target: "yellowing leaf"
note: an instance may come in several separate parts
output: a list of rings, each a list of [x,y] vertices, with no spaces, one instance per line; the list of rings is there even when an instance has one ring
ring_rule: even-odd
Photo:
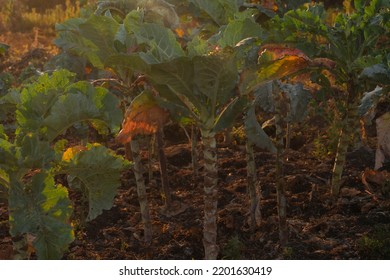
[[[296,73],[308,67],[317,67],[331,69],[335,67],[335,62],[326,58],[316,58],[312,60],[304,54],[301,50],[280,45],[274,44],[269,44],[262,47],[259,51],[259,57],[258,62],[260,66],[258,73],[259,80],[268,80],[279,79]]]
[[[260,58],[258,59],[262,59],[262,57],[267,56],[267,60],[269,60],[273,61],[281,59],[287,56],[290,56],[299,57],[305,60],[310,60],[302,51],[296,48],[292,48],[284,46],[285,45],[271,44],[267,44],[262,47],[259,51]]]
[[[179,38],[182,38],[184,36],[185,32],[182,28],[176,28],[175,31]]]
[[[127,110],[124,120],[122,124],[122,130],[117,134],[116,140],[122,144],[129,143],[134,136],[139,135],[147,135],[155,133],[159,128],[163,127],[168,120],[169,114],[168,112],[157,105],[155,100],[151,93],[147,91],[145,91],[135,98]]]
[[[279,59],[264,67],[261,67],[257,73],[260,80],[270,80],[279,79],[284,77],[295,73],[309,66],[309,61],[297,56],[284,56],[283,58]]]
[[[266,9],[276,12],[278,9],[278,7],[274,0],[261,0],[263,1],[259,1],[261,2],[261,6]]]
[[[81,151],[83,151],[87,149],[85,146],[78,145],[78,146],[71,147],[66,150],[63,154],[62,159],[64,161],[69,161],[77,154]]]
[[[336,65],[337,64],[333,61],[329,59],[325,58],[316,58],[312,60],[312,65],[315,66],[323,67],[329,69],[333,69]]]

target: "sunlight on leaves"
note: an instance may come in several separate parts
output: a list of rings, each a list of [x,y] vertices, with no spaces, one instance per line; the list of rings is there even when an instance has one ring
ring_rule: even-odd
[[[116,139],[119,142],[123,144],[130,142],[134,136],[139,135],[147,135],[155,133],[158,129],[163,127],[168,120],[169,114],[166,110],[158,106],[152,94],[148,91],[145,91],[135,98],[128,108],[122,125],[122,129],[119,133]]]

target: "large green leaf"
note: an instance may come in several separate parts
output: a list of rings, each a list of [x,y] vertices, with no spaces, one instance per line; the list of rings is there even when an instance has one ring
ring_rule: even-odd
[[[221,37],[218,42],[220,46],[224,48],[228,46],[233,47],[238,43],[244,39],[254,37],[262,38],[264,36],[264,32],[260,25],[258,24],[248,15],[248,17],[231,21],[224,29]]]
[[[245,109],[249,102],[246,96],[241,96],[236,98],[222,110],[216,119],[214,127],[214,131],[217,132],[230,127],[233,125],[236,118],[241,115],[245,112]]]
[[[69,51],[65,51],[58,54],[54,56],[45,64],[44,69],[46,71],[51,72],[60,69],[66,69],[71,72],[76,74],[78,79],[82,79],[85,78],[86,71],[85,71],[87,63],[87,58],[84,56],[80,56],[70,52]]]
[[[21,142],[20,151],[21,161],[18,163],[25,168],[31,169],[35,169],[48,168],[52,160],[54,160],[54,152],[51,147],[49,142],[40,140],[37,134],[32,134],[30,133],[24,137]]]
[[[213,47],[208,41],[203,38],[202,38],[199,36],[195,36],[192,40],[187,43],[187,50],[188,56],[192,58],[192,57],[204,55],[213,51]]]
[[[1,168],[7,167],[3,165],[6,164],[8,165],[8,170],[10,169],[15,162],[15,161],[10,150],[11,145],[12,144],[7,141],[8,137],[5,133],[3,127],[4,126],[0,124],[0,176],[0,199],[7,196],[9,184],[9,177],[7,172],[3,169]],[[13,159],[11,160],[9,162],[9,159]]]
[[[56,39],[54,41],[55,44],[66,52],[83,57],[89,60],[95,67],[99,68],[103,68],[103,63],[102,59],[98,55],[99,50],[99,46],[94,43],[90,40],[86,38],[81,35],[80,25],[85,23],[86,19],[77,18],[79,19],[70,19],[61,24],[56,24],[56,29],[58,34]]]
[[[151,65],[151,70],[149,75],[153,82],[159,85],[165,85],[161,90],[161,94],[169,100],[169,96],[173,94],[177,96],[186,107],[191,111],[200,110],[205,107],[205,106],[199,98],[198,94],[193,91],[194,86],[194,82],[193,78],[195,74],[192,60],[187,58],[179,58],[169,62],[153,65]]]
[[[76,154],[68,161],[63,161],[63,168],[62,172],[69,174],[68,179],[70,186],[77,187],[81,184],[86,192],[89,204],[89,211],[87,220],[92,220],[102,213],[103,210],[107,210],[111,208],[113,204],[113,200],[117,192],[117,189],[120,185],[121,171],[125,166],[125,162],[122,158],[115,155],[103,146],[93,146],[86,150],[82,151]]]
[[[4,72],[0,73],[0,98],[6,93],[7,93],[9,89],[11,89],[13,85],[15,82],[15,78],[11,73],[3,71]]]
[[[212,18],[214,22],[221,26],[221,25],[228,24],[229,20],[233,19],[235,13],[238,12],[239,6],[240,1],[236,0],[212,0],[214,1],[206,0],[190,0],[190,2],[194,4],[206,13]]]
[[[128,73],[132,73],[135,71],[139,71],[142,73],[148,72],[150,67],[149,66],[138,54],[124,54],[120,53],[122,54],[111,55],[106,61],[104,66],[109,67],[117,71],[121,71],[126,70],[130,72]]]
[[[0,139],[0,168],[7,172],[10,172],[14,170],[17,164],[17,158],[16,160],[14,145],[5,139],[1,138]]]
[[[108,111],[106,116],[102,115],[98,107],[96,106],[94,98],[97,94],[87,95],[81,92],[76,92],[78,93],[68,94],[60,97],[56,103],[54,104],[48,117],[44,120],[43,124],[47,129],[48,140],[52,140],[62,133],[71,126],[79,122],[84,121],[98,119],[103,119],[108,116],[109,118]],[[115,109],[119,112],[121,110]]]
[[[141,9],[137,10],[133,10],[127,14],[123,22],[123,25],[125,29],[128,34],[133,34],[137,32],[138,32],[140,25],[142,25],[144,21],[144,11]]]
[[[173,94],[177,97],[176,101],[180,101],[178,105],[186,107],[190,113],[190,118],[204,125],[207,123],[207,129],[213,129],[215,122],[219,115],[225,108],[234,94],[234,89],[236,85],[238,78],[237,66],[236,62],[230,54],[222,54],[220,55],[196,56],[192,58],[180,58],[167,63],[152,65],[151,70],[149,74],[154,83],[158,84],[161,95],[166,99],[174,101],[174,98],[169,96]]]
[[[6,94],[0,98],[0,105],[1,109],[4,105],[4,107],[9,106],[7,107],[12,107],[13,111],[15,111],[15,107],[20,103],[20,92],[14,89],[10,89],[12,90],[9,90],[7,94]]]
[[[119,129],[122,118],[122,114],[118,107],[119,100],[106,89],[99,87],[94,87],[89,83],[85,81],[74,83],[70,80],[74,75],[64,70],[60,70],[51,76],[45,75],[39,78],[37,82],[24,89],[21,94],[21,103],[18,107],[17,114],[17,119],[20,126],[18,139],[23,139],[23,137],[29,133],[38,133],[47,140],[51,141],[71,126],[79,122],[98,120],[104,123],[111,131],[115,132]]]
[[[198,56],[193,58],[194,64],[194,91],[198,93],[208,105],[207,107],[210,113],[210,117],[216,117],[215,111],[223,107],[230,99],[234,94],[234,89],[238,81],[238,74],[237,65],[232,55],[226,54],[220,54],[222,55]]]
[[[170,117],[177,122],[183,124],[193,123],[193,120],[190,119],[191,114],[188,109],[183,103],[180,99],[179,97],[174,94],[173,94],[163,85],[159,85],[155,88],[160,92],[160,97],[156,97],[156,101],[159,106],[169,111],[170,113]],[[162,93],[167,93],[168,91],[168,94],[161,94]]]
[[[59,97],[64,94],[67,88],[75,75],[65,70],[60,70],[55,72],[50,76],[46,74],[40,77],[36,82],[29,85],[21,91],[21,100],[16,113],[19,126],[26,133],[31,132],[35,133],[41,129],[42,122],[48,115],[52,107]]]
[[[99,58],[103,65],[95,65],[96,67],[103,66],[105,62],[109,56],[116,53],[114,42],[116,38],[116,35],[119,29],[119,23],[112,18],[103,16],[92,15],[85,23],[80,24],[80,35],[88,40],[98,47],[94,52]]]
[[[0,139],[7,140],[8,140],[8,137],[5,133],[4,128],[2,124],[0,124]]]
[[[32,177],[31,181],[24,186],[18,181],[11,179],[9,194],[10,230],[12,236],[17,236],[27,234],[34,239],[32,243],[39,259],[60,259],[70,243],[74,240],[74,234],[69,220],[72,211],[71,204],[68,198],[67,189],[60,185],[55,186],[54,179],[50,174],[38,173]]]
[[[173,32],[169,29],[157,24],[153,23],[143,23],[139,28],[135,34],[138,44],[145,44],[149,47],[147,52],[140,52],[139,54],[147,63],[152,64],[162,63],[168,61],[170,61],[176,58],[184,56],[184,52],[181,46],[177,40]]]
[[[0,202],[3,198],[4,199],[8,200],[8,192],[10,184],[9,177],[9,176],[4,170],[0,169]]]

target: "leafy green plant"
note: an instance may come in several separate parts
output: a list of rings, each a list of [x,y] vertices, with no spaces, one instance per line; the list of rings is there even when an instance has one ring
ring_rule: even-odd
[[[4,72],[0,74],[0,97],[3,97],[8,91],[12,86],[15,80],[14,76],[10,73]]]
[[[383,167],[385,163],[388,152],[388,145],[387,136],[389,132],[388,128],[389,112],[389,107],[387,109],[385,104],[389,104],[390,98],[389,90],[389,86],[383,88],[378,86],[372,91],[364,93],[363,97],[360,104],[358,108],[358,113],[363,119],[366,124],[371,124],[375,118],[375,122],[377,133],[377,148],[375,158],[375,171]],[[388,76],[390,79],[390,71]]]
[[[87,220],[92,220],[104,210],[112,207],[113,199],[120,182],[120,172],[128,163],[105,147],[98,144],[65,149],[66,141],[63,135],[71,126],[80,122],[87,122],[101,133],[109,130],[117,132],[122,115],[117,108],[118,100],[104,88],[95,88],[87,82],[73,82],[74,75],[63,70],[54,73],[50,76],[46,74],[40,77],[36,83],[27,85],[20,91],[20,101],[17,105],[17,127],[14,140],[10,141],[1,126],[0,141],[0,184],[8,190],[6,196],[8,200],[10,228],[10,234],[28,247],[28,252],[21,251],[17,258],[25,258],[34,251],[39,259],[60,259],[74,238],[71,218],[72,206],[66,187],[56,182],[56,175],[67,174],[69,187],[82,190],[87,195],[89,208]],[[15,248],[22,248],[21,244],[15,244]]]
[[[204,188],[205,195],[204,240],[205,253],[206,259],[215,259],[218,254],[216,239],[217,230],[216,225],[217,198],[218,192],[218,180],[216,163],[217,159],[215,133],[230,125],[234,118],[240,111],[239,107],[246,103],[241,97],[234,97],[234,89],[237,79],[237,70],[234,58],[230,53],[216,53],[213,55],[178,58],[166,63],[151,65],[151,70],[148,74],[163,98],[172,104],[187,116],[194,120],[200,129],[201,133],[205,163]]]
[[[164,201],[165,211],[169,211],[172,206],[172,200],[168,180],[166,159],[163,150],[162,130],[169,117],[167,112],[157,105],[156,99],[150,91],[146,90],[134,98],[126,112],[121,131],[117,135],[116,140],[121,143],[125,144],[130,143],[130,146],[134,163],[134,170],[137,186],[137,190],[144,226],[144,235],[146,243],[150,244],[152,235],[151,228],[151,223],[145,185],[143,175],[141,161],[140,150],[136,136],[153,134],[156,136],[160,163],[160,169],[162,185],[162,194]],[[151,157],[149,152],[149,158]]]
[[[365,5],[366,1],[354,1],[356,11],[351,14],[338,13],[333,26],[326,22],[326,13],[322,6],[316,5],[305,10],[299,9],[287,12],[282,19],[276,18],[273,25],[277,27],[277,32],[273,32],[274,40],[292,43],[312,57],[322,56],[331,59],[336,64],[330,71],[336,80],[337,87],[331,87],[331,82],[322,74],[322,79],[327,81],[326,85],[340,105],[342,117],[337,151],[333,171],[331,192],[337,196],[342,182],[341,178],[345,162],[345,158],[351,136],[357,133],[358,127],[357,105],[371,76],[362,74],[368,68],[381,63],[385,55],[385,48],[379,43],[384,38],[388,38],[389,27],[386,23],[389,15],[389,6],[388,1],[381,1],[377,0]],[[304,36],[310,40],[301,40]]]
[[[3,43],[0,43],[0,57],[4,56],[8,51],[9,47],[9,46]]]
[[[163,19],[174,11],[165,1],[141,1],[137,2],[142,8],[136,10],[132,3],[121,1],[107,1],[100,3],[95,14],[87,18],[71,19],[57,26],[58,36],[55,43],[65,51],[73,55],[80,56],[88,61],[94,67],[107,74],[109,68],[109,75],[114,74],[115,79],[109,79],[110,83],[115,80],[115,84],[120,86],[123,103],[132,102],[136,103],[145,95],[134,89],[140,74],[148,70],[150,64],[161,63],[180,56],[184,53],[173,32],[162,24],[158,18],[148,17],[148,13],[159,13]],[[130,137],[131,143],[126,146],[137,150],[133,151],[134,169],[137,179],[137,187],[141,196],[139,197],[141,210],[148,211],[145,185],[143,181],[142,166],[140,159],[137,155],[139,150],[136,138]],[[170,195],[164,169],[162,149],[159,149],[161,172],[164,184],[166,207],[170,206]],[[150,220],[144,220],[145,230],[150,230]],[[145,233],[145,243],[150,243],[151,233]],[[118,16],[113,16],[110,11],[117,11],[119,6],[121,11]],[[141,217],[147,218],[151,216],[144,211]],[[132,105],[130,105],[127,110],[131,116]],[[125,136],[122,143],[127,143]],[[126,135],[126,130],[121,131]],[[159,141],[160,147],[163,142]],[[158,133],[159,129],[154,132]]]
[[[233,260],[240,260],[242,257],[242,251],[244,247],[244,245],[237,235],[236,235],[229,239],[229,240],[222,250],[222,259]]]
[[[240,90],[246,94],[255,96],[254,104],[252,104],[252,108],[247,112],[246,128],[249,145],[247,143],[248,170],[254,170],[253,163],[249,166],[253,158],[250,144],[265,148],[276,153],[276,183],[280,242],[283,247],[287,244],[288,238],[285,187],[283,176],[284,155],[284,146],[283,139],[285,134],[284,129],[294,122],[299,122],[305,117],[310,96],[300,83],[292,84],[280,81],[281,78],[287,79],[303,71],[331,65],[331,61],[322,59],[317,59],[311,60],[299,50],[280,45],[273,44],[263,46],[259,49],[257,49],[258,57],[256,64],[250,64],[242,71],[241,78]],[[276,138],[274,145],[257,122],[254,112],[254,106],[257,106],[266,111],[275,113]],[[255,221],[256,199],[252,198],[256,193],[253,186],[253,181],[248,176],[248,181],[252,182],[250,186],[251,202],[251,214],[252,228]],[[256,133],[252,133],[251,128],[255,128]]]

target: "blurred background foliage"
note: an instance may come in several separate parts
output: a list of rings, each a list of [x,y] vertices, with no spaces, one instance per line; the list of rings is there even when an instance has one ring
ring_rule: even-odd
[[[0,0],[0,33],[11,32],[31,32],[34,28],[38,28],[47,32],[54,32],[54,27],[56,23],[61,22],[70,17],[76,17],[83,13],[92,12],[92,5],[98,1],[96,0],[53,0],[49,1],[33,0]]]

